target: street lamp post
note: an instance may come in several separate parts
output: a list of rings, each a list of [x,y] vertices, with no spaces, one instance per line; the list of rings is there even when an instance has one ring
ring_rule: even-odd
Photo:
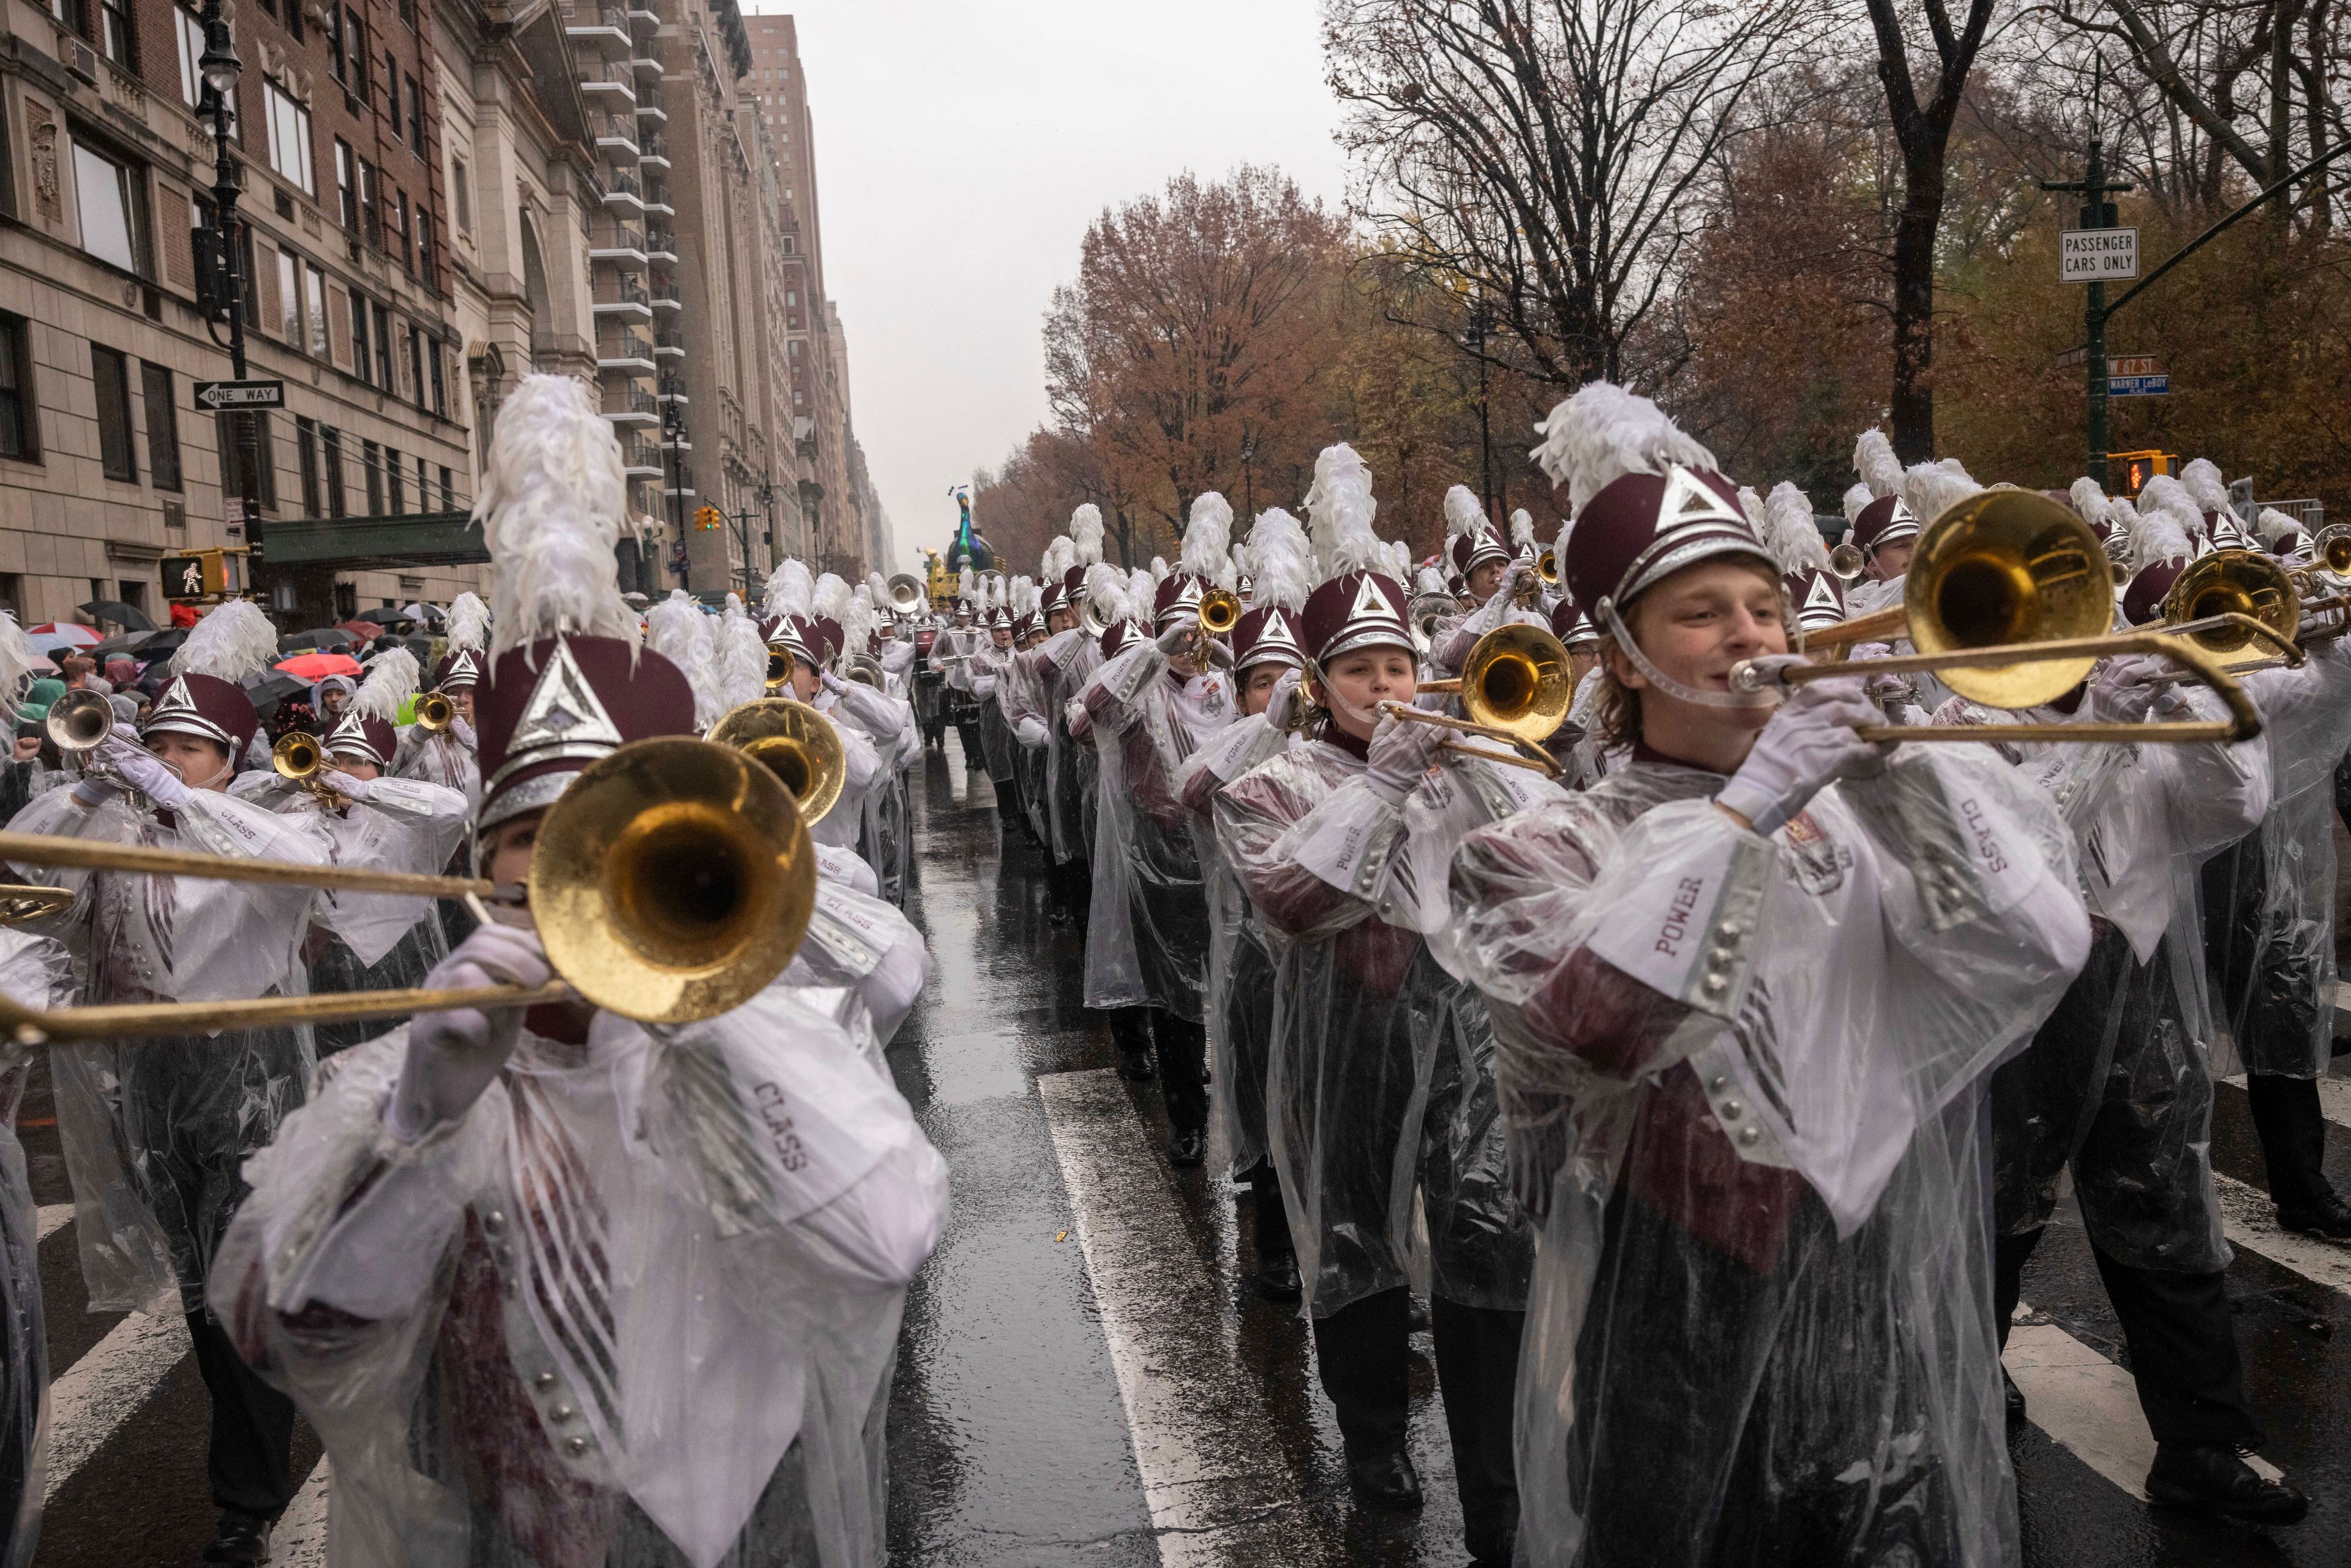
[[[233,378],[241,381],[248,374],[244,334],[246,287],[238,212],[242,186],[230,140],[235,92],[241,77],[241,65],[220,0],[206,0],[200,19],[205,44],[197,65],[204,85],[215,147],[215,181],[212,193],[216,247],[214,276],[217,289],[207,320],[208,331],[225,319]],[[255,561],[260,559],[262,542],[259,518],[258,459],[253,414],[245,411],[223,411],[214,417],[233,422],[226,428],[238,454],[241,522]]]
[[[1481,480],[1481,504],[1491,517],[1495,514],[1496,500],[1490,446],[1486,351],[1487,337],[1486,308],[1481,297],[1473,296],[1468,306],[1468,325],[1464,339],[1477,362],[1479,382],[1478,402],[1480,433]]]
[[[752,560],[748,524],[755,515],[747,507],[728,515],[735,527],[741,555],[746,605],[753,602],[758,580]],[[762,479],[751,495],[759,503],[767,521],[766,538],[771,548],[773,543],[773,525],[772,511],[774,490],[771,480]]]
[[[677,446],[684,433],[674,402],[664,405],[663,413],[663,444],[664,455],[664,471],[667,476],[673,524],[679,556],[685,563],[683,569],[674,563],[673,570],[682,580],[690,580],[690,557],[686,556],[686,536],[684,524],[683,466],[677,454]]]

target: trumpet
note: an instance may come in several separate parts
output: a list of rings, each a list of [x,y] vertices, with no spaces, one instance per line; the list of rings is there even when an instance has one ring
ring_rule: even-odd
[[[2231,713],[2228,720],[2116,724],[1861,727],[1855,733],[1872,741],[2198,742],[2243,740],[2260,733],[2261,718],[2241,688],[2196,639],[2198,633],[2243,623],[2265,640],[2276,640],[2263,624],[2234,610],[2153,630],[2112,634],[2113,600],[2103,545],[2072,509],[2032,492],[2011,489],[1981,492],[1951,507],[1921,531],[1906,579],[1904,606],[1841,622],[1817,640],[1834,646],[1907,636],[1917,653],[1866,663],[1796,666],[1768,674],[1750,661],[1733,667],[1732,689],[1751,691],[1829,678],[1936,673],[1953,691],[1986,706],[2014,709],[2046,704],[2077,685],[2099,659],[2125,652],[2166,656],[2219,695]]]
[[[319,740],[305,732],[297,730],[288,732],[277,742],[271,751],[271,766],[281,778],[309,791],[325,804],[340,804],[340,800],[326,781],[327,758]]]
[[[846,780],[845,753],[837,730],[828,717],[814,707],[791,699],[769,697],[747,702],[726,712],[711,727],[705,737],[710,743],[733,747],[765,765],[793,795],[803,821],[813,828],[838,802]]]
[[[1536,574],[1547,589],[1555,591],[1559,588],[1560,579],[1557,553],[1555,549],[1547,549],[1540,551],[1536,559]]]
[[[770,644],[768,649],[765,689],[771,695],[786,690],[789,686],[795,663],[793,655],[789,652]]]
[[[632,743],[589,765],[549,810],[539,827],[527,882],[520,889],[475,879],[268,861],[0,831],[0,860],[25,866],[72,867],[528,904],[559,982],[538,988],[506,986],[29,1009],[0,998],[0,1026],[20,1045],[190,1033],[282,1024],[351,1021],[454,1008],[517,1008],[576,998],[645,1023],[684,1024],[728,1011],[765,988],[796,952],[814,908],[815,852],[797,805],[776,775],[735,748],[667,736]]]
[[[44,719],[46,737],[63,753],[69,755],[91,751],[110,733],[114,720],[112,706],[106,697],[89,689],[68,691],[52,703]]]
[[[419,697],[413,709],[416,727],[426,734],[436,735],[448,731],[456,716],[454,702],[445,695],[438,692],[429,692]]]
[[[1202,594],[1199,609],[1199,629],[1204,637],[1221,637],[1230,633],[1243,614],[1243,609],[1238,597],[1228,591],[1219,588],[1211,588]]]

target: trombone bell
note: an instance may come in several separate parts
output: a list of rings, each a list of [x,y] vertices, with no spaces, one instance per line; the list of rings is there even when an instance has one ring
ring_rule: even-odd
[[[812,827],[836,805],[845,784],[845,753],[837,730],[826,716],[810,706],[787,698],[764,698],[738,706],[716,720],[705,738],[715,744],[737,747],[772,771],[794,797],[804,822]]]
[[[2337,576],[2351,575],[2351,524],[2334,524],[2321,529],[2313,541],[2314,554],[2328,572]]]
[[[2093,638],[2111,631],[2114,614],[2111,578],[2102,543],[2072,509],[2028,490],[1981,491],[1946,510],[1922,531],[1906,577],[1905,615],[1912,642],[1921,654],[1938,654],[2015,644]],[[1952,667],[1936,672],[1952,691],[1985,706],[2012,709],[2034,706],[2061,696],[2088,674],[2096,654],[1982,667]]]
[[[2301,599],[2288,572],[2265,553],[2249,549],[2222,549],[2199,558],[2183,570],[2167,593],[2163,607],[2164,621],[2176,625],[2231,613],[2251,617],[2283,641],[2291,642],[2301,630]],[[2225,656],[2240,653],[2256,639],[2250,628],[2226,623],[2188,633],[2206,652]]]
[[[1459,684],[1463,708],[1473,723],[1533,743],[1543,741],[1560,727],[1572,705],[1574,685],[1566,647],[1548,631],[1520,622],[1503,625],[1479,638],[1466,660]]]
[[[1202,634],[1207,637],[1221,637],[1230,633],[1243,614],[1242,607],[1237,595],[1219,588],[1209,590],[1202,595],[1199,611],[1199,624]]]
[[[650,1023],[687,1023],[730,1010],[761,991],[789,961],[805,933],[815,903],[815,855],[801,814],[777,777],[739,751],[683,737],[659,737],[627,745],[581,771],[540,826],[531,864],[528,894],[536,925],[552,967],[580,996],[598,1006]]]

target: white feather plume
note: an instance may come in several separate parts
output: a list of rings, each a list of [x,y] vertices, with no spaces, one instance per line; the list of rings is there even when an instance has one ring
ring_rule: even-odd
[[[2107,519],[2106,499],[2103,486],[2095,480],[2086,475],[2076,478],[2069,487],[2068,496],[2073,507],[2085,521],[2095,524]]]
[[[634,645],[639,638],[639,617],[620,596],[615,546],[629,528],[624,466],[618,439],[578,378],[560,374],[524,375],[500,406],[485,476],[473,516],[496,570],[492,601],[494,653],[562,632],[620,638]]]
[[[1431,564],[1420,567],[1413,589],[1415,595],[1440,595],[1447,592],[1444,575],[1437,566]]]
[[[796,559],[788,559],[776,568],[766,583],[762,612],[769,619],[789,615],[806,619],[813,615],[814,582],[807,566]]]
[[[2140,512],[2134,529],[2130,566],[2134,574],[2150,565],[2162,561],[2191,559],[2198,551],[2193,538],[2176,509],[2165,507]]]
[[[888,589],[887,579],[877,570],[870,570],[864,585],[872,594],[877,605],[888,602]]]
[[[1155,556],[1148,570],[1148,574],[1155,582],[1165,580],[1169,573],[1169,567],[1164,557]]]
[[[1958,459],[1945,459],[1938,462],[1914,465],[1905,473],[1902,493],[1905,504],[1924,527],[1954,505],[1985,488],[1970,477]]]
[[[1512,545],[1520,552],[1532,552],[1536,542],[1533,520],[1530,512],[1523,507],[1512,511],[1510,517],[1510,531]]]
[[[1041,558],[1039,579],[1041,595],[1042,585],[1062,582],[1071,566],[1077,565],[1074,542],[1066,535],[1059,535],[1050,542]]]
[[[1466,486],[1457,484],[1447,491],[1442,502],[1447,541],[1485,529],[1489,522],[1478,496]]]
[[[1117,568],[1098,560],[1086,566],[1082,590],[1097,621],[1106,626],[1123,616],[1126,596],[1126,578]]]
[[[695,695],[695,728],[705,729],[724,712],[726,705],[719,687],[711,619],[684,589],[674,589],[667,598],[650,606],[645,618],[647,645],[680,668]]]
[[[417,693],[421,673],[418,660],[406,647],[392,646],[376,654],[366,663],[364,678],[353,700],[353,706],[361,714],[396,725],[401,706]]]
[[[1653,401],[1609,382],[1594,381],[1558,404],[1536,428],[1542,440],[1533,455],[1552,481],[1569,486],[1571,511],[1579,511],[1608,483],[1630,474],[1662,475],[1671,464],[1714,472],[1719,465],[1711,451],[1679,429]]]
[[[12,704],[19,697],[38,655],[12,612],[0,612],[0,695]]]
[[[451,651],[463,648],[479,651],[485,647],[490,623],[490,607],[480,596],[469,591],[459,592],[452,601],[444,618],[444,631]]]
[[[1301,610],[1314,585],[1311,551],[1303,528],[1290,512],[1276,507],[1259,514],[1247,544],[1256,606],[1277,605],[1293,612]]]
[[[1090,566],[1102,560],[1104,528],[1100,508],[1092,503],[1083,503],[1072,511],[1068,537],[1071,541],[1074,552],[1071,565]]]
[[[2298,519],[2273,508],[2261,508],[2257,515],[2256,528],[2264,546],[2273,549],[2283,540],[2304,530]]]
[[[2220,469],[2208,459],[2199,457],[2188,463],[2179,476],[2180,481],[2201,512],[2220,513],[2234,520],[2235,515],[2227,492],[2227,486]]]
[[[1809,498],[1794,483],[1783,481],[1776,486],[1763,504],[1764,520],[1760,535],[1786,574],[1806,568],[1827,571],[1830,555],[1816,525]]]
[[[739,597],[730,592],[718,623],[716,637],[716,673],[719,694],[726,710],[765,696],[768,651],[758,623],[747,612]]]
[[[1317,456],[1314,479],[1304,502],[1311,522],[1311,536],[1319,568],[1326,579],[1346,570],[1378,570],[1368,551],[1376,551],[1377,540],[1370,536],[1377,505],[1372,494],[1372,472],[1352,447],[1343,443],[1324,448]],[[1359,534],[1363,537],[1343,546],[1343,535]],[[1343,549],[1346,564],[1338,564]]]
[[[1904,495],[1905,467],[1894,452],[1889,440],[1882,430],[1873,428],[1862,433],[1856,441],[1854,467],[1861,481],[1867,486],[1873,498]]]
[[[169,667],[173,674],[199,674],[234,682],[269,667],[278,657],[277,632],[258,605],[247,600],[226,601],[204,614],[172,656]]]
[[[1220,570],[1228,567],[1233,512],[1228,501],[1220,494],[1209,490],[1194,498],[1180,550],[1181,570],[1205,581],[1215,582]]]
[[[2167,475],[2151,476],[2142,487],[2137,498],[2137,510],[2142,519],[2159,512],[2169,515],[2191,541],[2201,541],[2204,535],[2202,510],[2179,479]]]
[[[1866,483],[1856,483],[1846,490],[1842,498],[1842,509],[1848,524],[1857,521],[1859,515],[1876,497],[1875,493]]]
[[[1737,487],[1737,497],[1740,508],[1751,529],[1760,538],[1764,538],[1767,523],[1763,497],[1750,486],[1741,485]]]
[[[842,622],[851,600],[851,586],[837,574],[827,572],[817,578],[814,598],[817,617]]]
[[[1139,567],[1128,574],[1126,594],[1126,614],[1128,618],[1147,626],[1154,622],[1157,586],[1164,577],[1156,577]]]
[[[844,654],[864,653],[869,650],[872,635],[878,631],[881,622],[880,612],[865,585],[860,584],[852,591],[842,618]]]

